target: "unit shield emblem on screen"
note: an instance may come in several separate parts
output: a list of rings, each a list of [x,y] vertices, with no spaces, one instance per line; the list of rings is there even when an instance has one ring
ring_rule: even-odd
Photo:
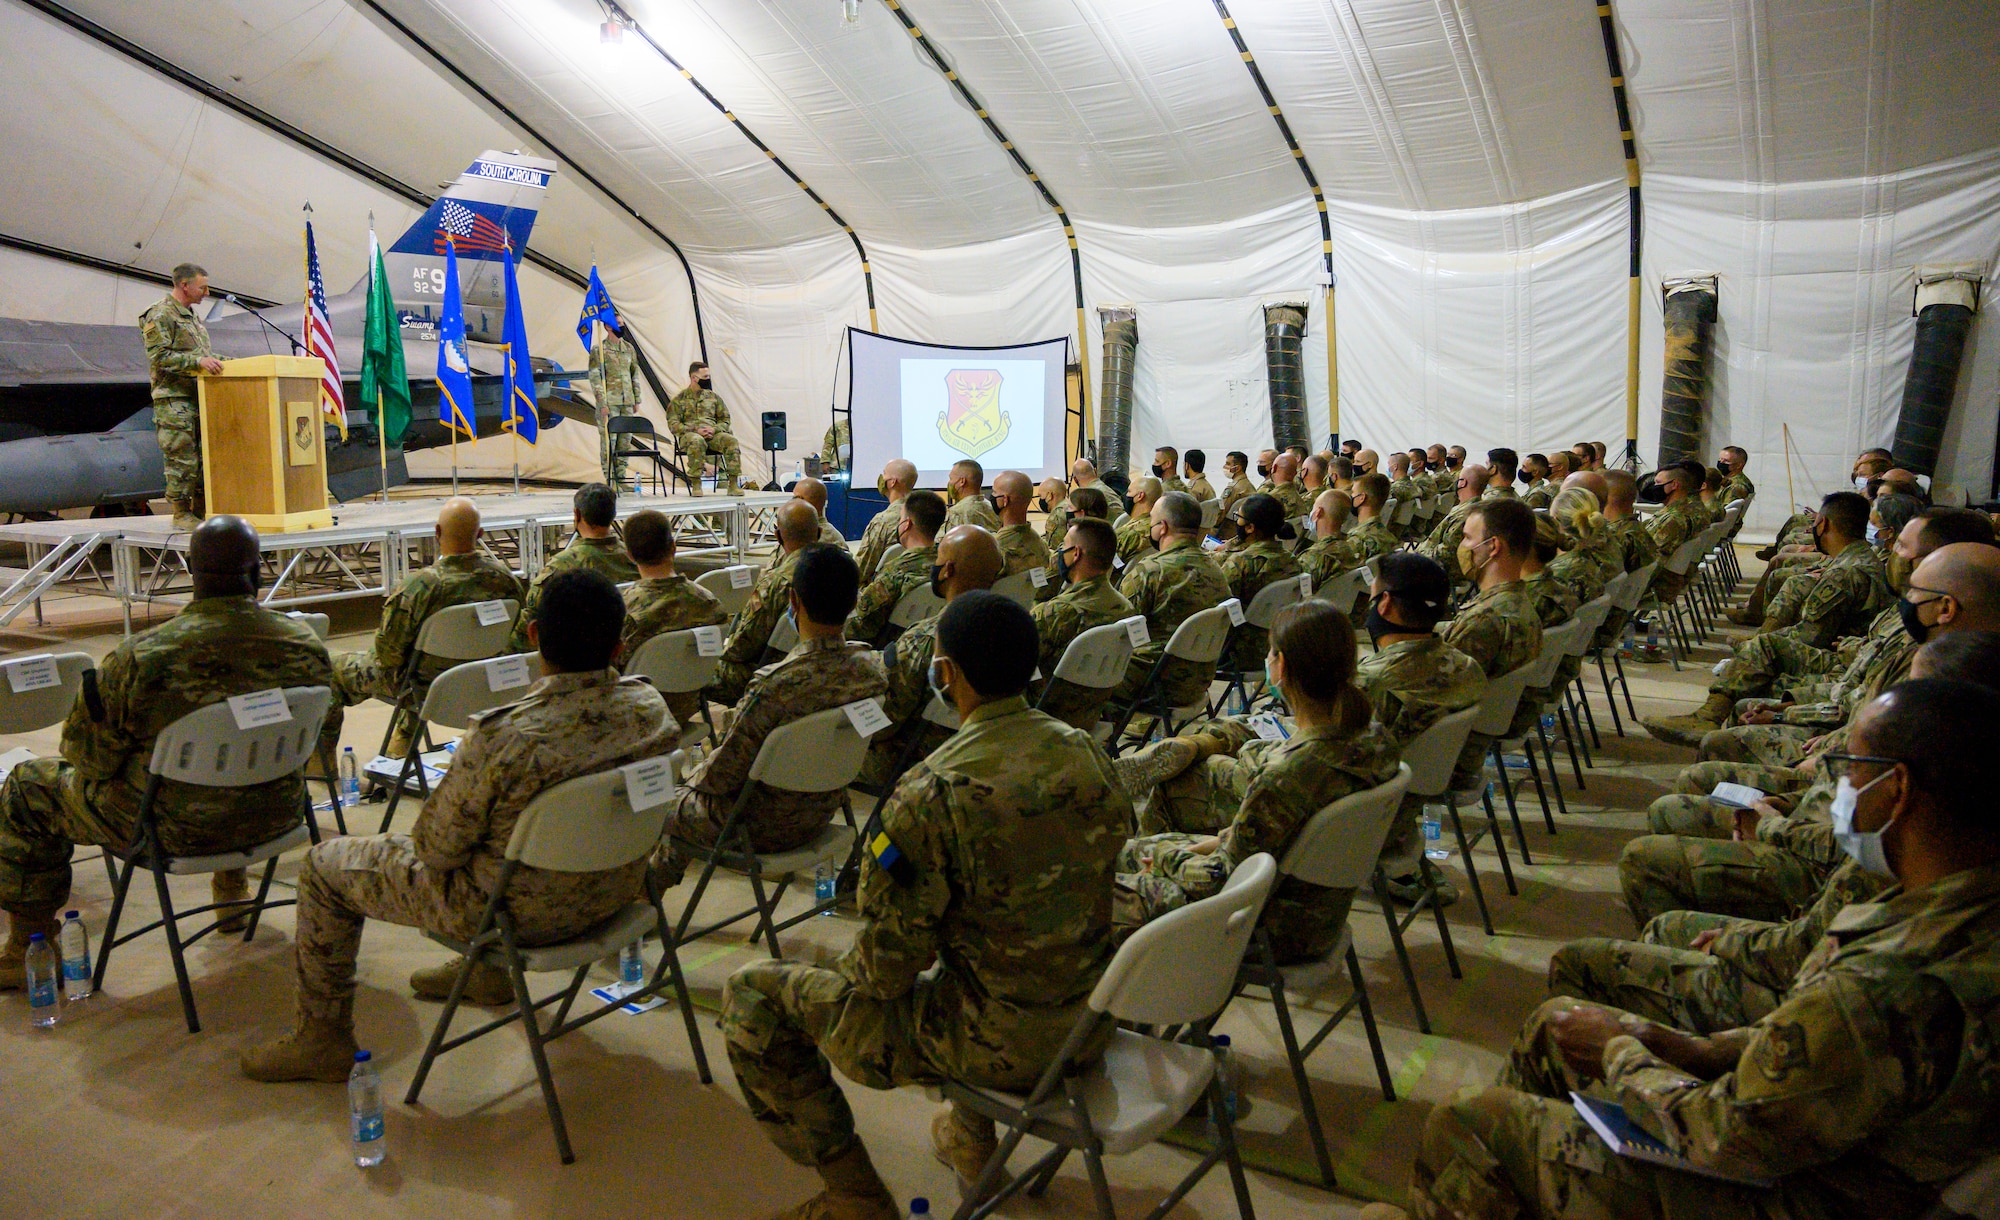
[[[939,436],[948,446],[974,460],[1005,441],[1011,428],[1011,416],[1000,408],[1001,373],[993,369],[955,369],[946,374],[947,409],[937,417]]]

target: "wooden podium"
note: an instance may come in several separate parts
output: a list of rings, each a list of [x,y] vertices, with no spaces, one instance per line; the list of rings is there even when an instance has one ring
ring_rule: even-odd
[[[231,514],[245,518],[261,532],[287,532],[332,526],[333,520],[327,501],[323,414],[319,403],[323,363],[318,357],[268,355],[224,361],[222,373],[198,377],[202,457],[208,515]]]

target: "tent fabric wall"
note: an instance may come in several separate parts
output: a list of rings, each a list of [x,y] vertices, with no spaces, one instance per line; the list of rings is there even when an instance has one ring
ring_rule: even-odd
[[[1704,270],[1722,274],[1710,442],[1744,444],[1761,488],[1781,487],[1783,424],[1793,425],[1801,492],[1838,481],[1854,448],[1888,440],[1908,354],[1911,265],[1956,261],[1991,269],[2000,246],[2000,114],[1984,64],[2000,59],[2000,13],[1983,0],[1617,0],[1616,9],[1646,182],[1641,451],[1650,453],[1659,381],[1659,279]],[[1328,196],[1338,288],[1343,432],[1381,448],[1441,440],[1532,449],[1623,436],[1625,216],[1622,166],[1594,11],[1540,0],[1235,0],[1229,7]],[[822,210],[643,43],[604,48],[595,0],[235,0],[162,9],[105,0],[64,0],[80,13],[425,191],[452,177],[483,147],[565,156],[532,238],[535,249],[581,271],[595,260],[670,393],[699,351],[687,271],[628,206],[686,250],[716,378],[744,437],[767,408],[791,415],[791,457],[815,450],[843,381],[841,331],[868,322],[856,250]],[[1306,378],[1313,436],[1328,433],[1322,260],[1314,205],[1209,0],[908,0],[906,6],[1074,218],[1083,274],[1093,389],[1100,380],[1096,306],[1132,303],[1141,314],[1133,445],[1255,449],[1269,436],[1260,309],[1276,299],[1309,301]],[[1068,246],[1041,197],[877,2],[851,27],[831,0],[624,0],[627,9],[848,220],[869,252],[883,332],[942,343],[995,344],[1075,334]],[[0,134],[35,185],[0,202],[0,232],[156,268],[196,256],[224,283],[279,300],[296,299],[298,205],[312,199],[330,284],[359,276],[368,210],[386,234],[411,220],[408,202],[198,98],[40,14],[1,6]],[[26,317],[127,312],[153,290],[12,254],[0,258],[0,304]],[[2000,346],[1979,313],[1939,476],[1983,495],[1991,461]],[[537,353],[580,368],[573,287],[532,267],[522,273]],[[589,430],[564,424],[531,456],[523,472],[580,479],[595,467]],[[379,6],[540,133],[532,137],[392,28]],[[469,469],[504,471],[509,444],[460,449]],[[1756,519],[1768,525],[1786,506],[1765,495]]]

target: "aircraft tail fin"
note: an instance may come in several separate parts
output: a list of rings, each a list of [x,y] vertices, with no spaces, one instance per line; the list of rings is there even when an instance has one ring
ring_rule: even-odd
[[[384,253],[384,260],[398,308],[433,317],[443,298],[446,240],[455,247],[470,339],[485,339],[484,314],[492,314],[492,334],[497,338],[505,303],[500,260],[509,247],[518,261],[525,249],[548,184],[558,168],[554,161],[520,154],[484,151]]]

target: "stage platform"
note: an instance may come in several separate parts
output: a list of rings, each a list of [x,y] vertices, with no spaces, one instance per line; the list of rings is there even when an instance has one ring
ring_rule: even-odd
[[[135,602],[185,603],[190,590],[185,558],[190,534],[173,528],[169,517],[151,516],[22,522],[0,526],[0,541],[24,545],[28,565],[0,572],[8,584],[0,596],[0,630],[46,598],[87,594],[118,599],[129,635]],[[436,512],[448,493],[431,496],[350,502],[333,508],[334,526],[260,537],[266,573],[260,600],[275,608],[296,608],[343,599],[383,595],[432,558]],[[736,563],[748,554],[756,537],[771,532],[776,509],[792,497],[777,491],[699,497],[622,494],[617,507],[620,521],[649,508],[673,517],[681,557]],[[482,513],[483,547],[523,576],[532,576],[572,533],[572,492],[554,491],[473,495]]]

